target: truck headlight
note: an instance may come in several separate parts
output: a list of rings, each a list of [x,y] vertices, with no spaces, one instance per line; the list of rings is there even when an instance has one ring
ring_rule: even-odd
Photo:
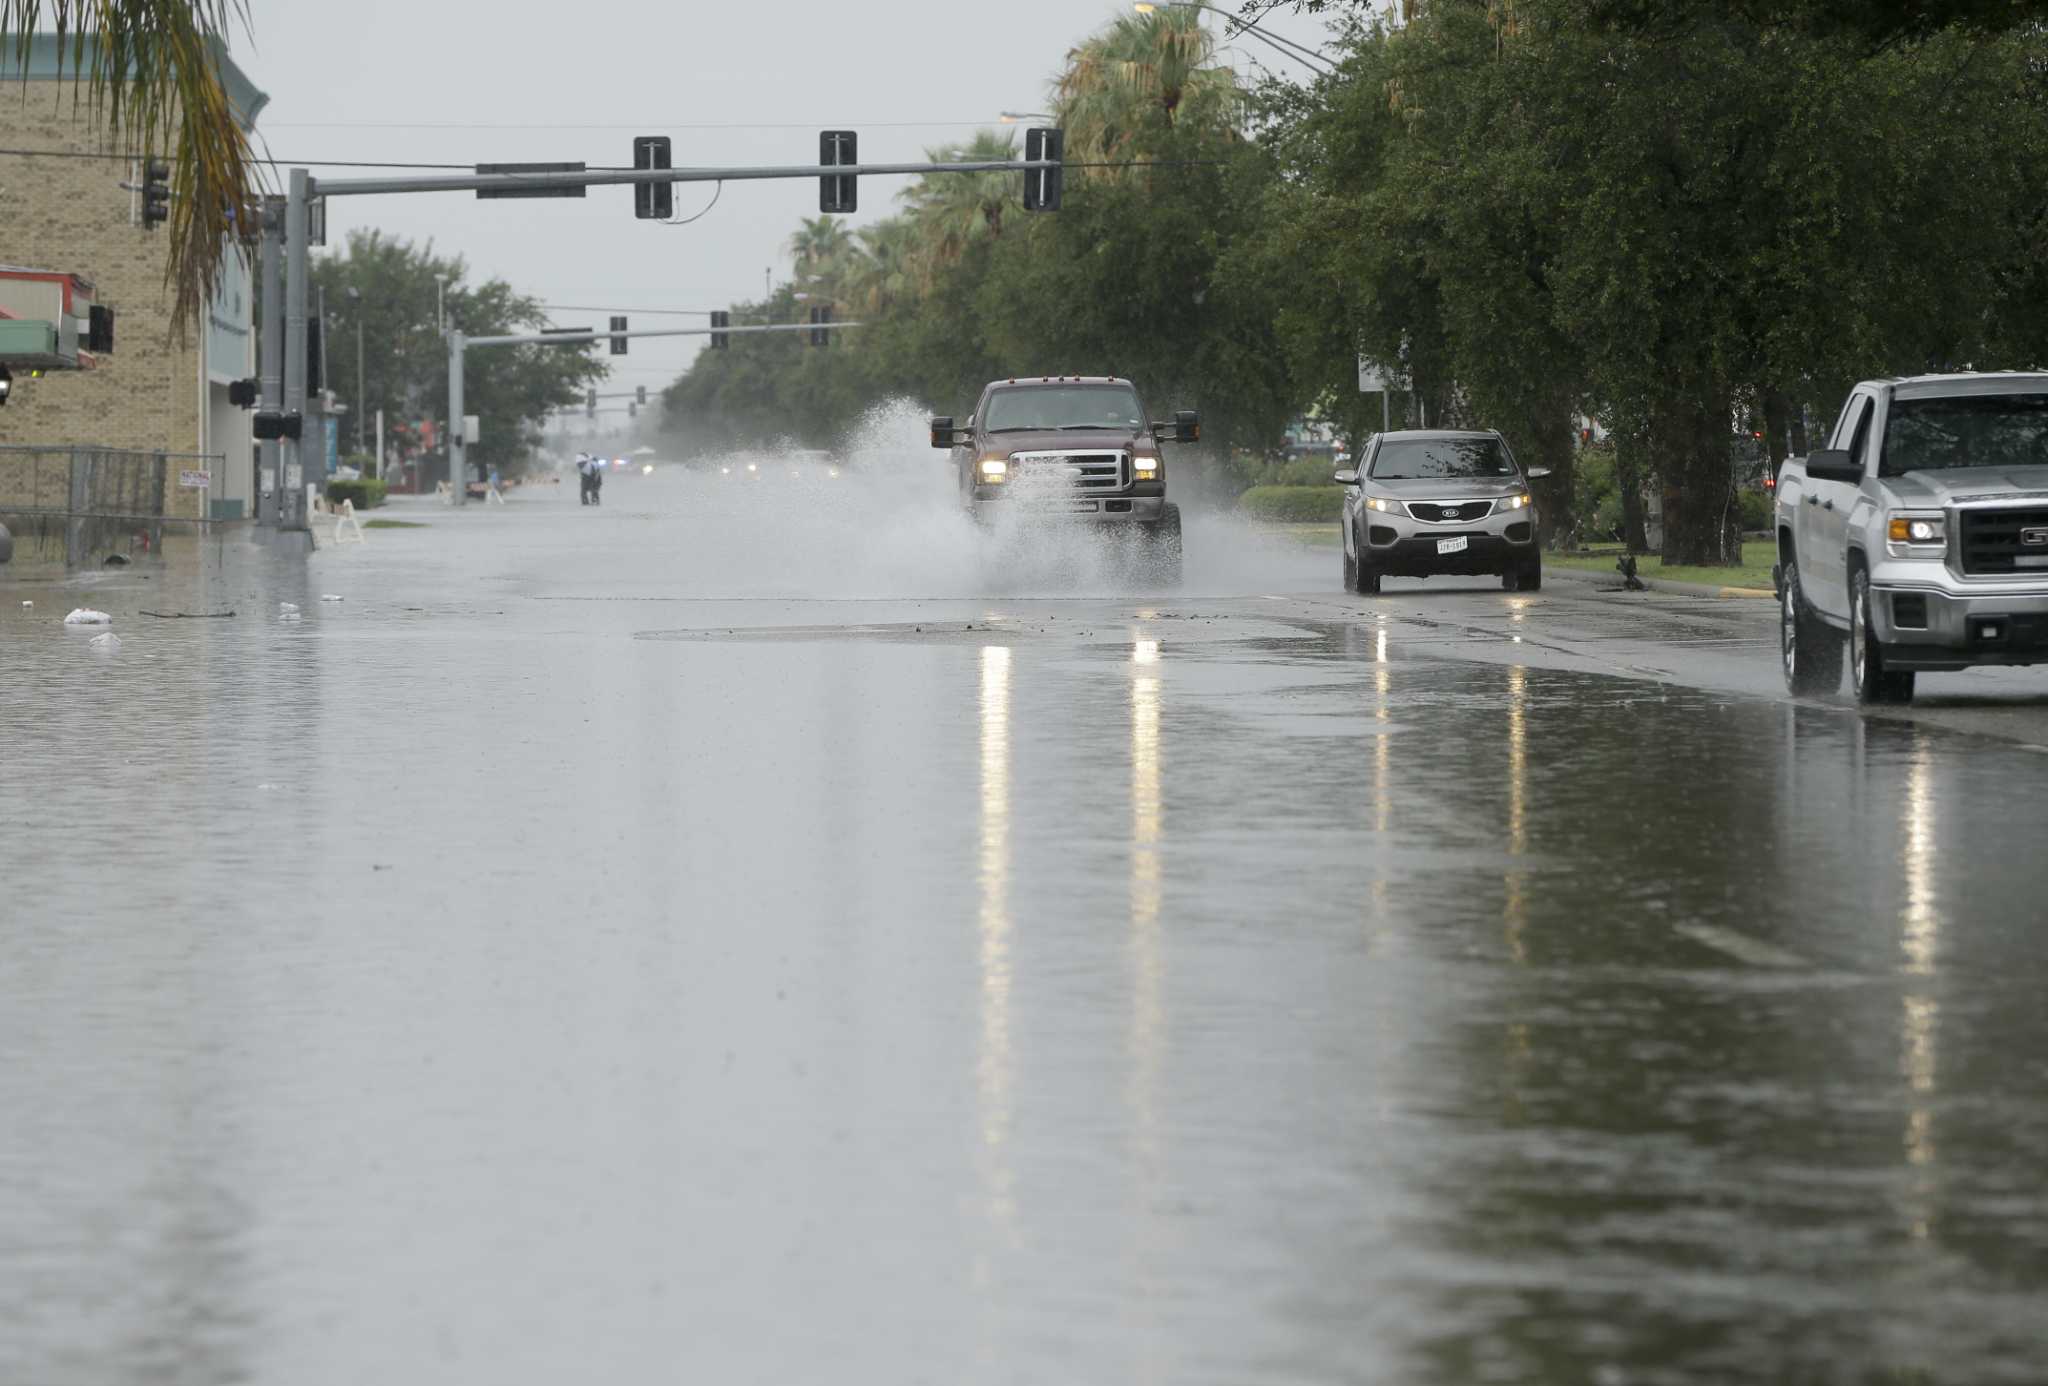
[[[1133,465],[1135,478],[1140,481],[1150,481],[1158,479],[1159,459],[1146,457],[1133,458]]]
[[[1889,515],[1887,536],[1890,544],[1914,547],[1945,547],[1945,525],[1943,517],[1937,514],[1915,514],[1908,512],[1893,512]]]
[[[986,483],[1001,483],[1006,479],[1008,468],[1007,460],[999,458],[987,458],[978,463],[982,479]]]
[[[1372,510],[1394,515],[1403,515],[1407,513],[1402,503],[1396,500],[1379,497],[1367,497],[1365,503],[1367,507]]]

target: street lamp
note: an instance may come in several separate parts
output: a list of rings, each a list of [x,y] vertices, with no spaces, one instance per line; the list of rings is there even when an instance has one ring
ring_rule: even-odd
[[[1138,14],[1150,14],[1161,8],[1184,8],[1221,15],[1230,23],[1259,39],[1285,56],[1292,57],[1324,75],[1335,72],[1335,66],[1321,55],[1293,41],[1268,33],[1249,20],[1195,0],[1149,0],[1136,0],[1132,7]]]

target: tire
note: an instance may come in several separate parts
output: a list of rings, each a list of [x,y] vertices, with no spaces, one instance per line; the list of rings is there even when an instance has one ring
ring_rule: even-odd
[[[1349,549],[1347,545],[1339,544],[1344,550],[1342,557],[1343,587],[1346,592],[1358,592],[1359,570],[1359,560]],[[1347,532],[1346,539],[1350,537]]]
[[[1351,590],[1362,595],[1375,595],[1381,591],[1381,572],[1362,556],[1357,562],[1355,576]]]
[[[1182,582],[1184,553],[1181,514],[1177,504],[1169,503],[1162,507],[1162,518],[1148,533],[1147,569],[1152,580],[1167,586],[1177,586]]]
[[[1519,591],[1520,567],[1516,565],[1503,570],[1501,577],[1501,585],[1503,590],[1509,592]]]
[[[1540,553],[1529,558],[1521,567],[1519,574],[1519,590],[1526,592],[1540,591],[1542,587],[1542,567]]]
[[[1909,703],[1914,695],[1916,679],[1913,672],[1889,670],[1885,665],[1881,646],[1872,638],[1871,597],[1867,572],[1859,567],[1852,578],[1852,626],[1849,644],[1852,687],[1858,702],[1867,705],[1892,705]]]
[[[1781,664],[1789,693],[1796,697],[1815,696],[1835,692],[1841,681],[1842,645],[1840,637],[1807,606],[1800,587],[1796,562],[1784,563],[1780,607]]]

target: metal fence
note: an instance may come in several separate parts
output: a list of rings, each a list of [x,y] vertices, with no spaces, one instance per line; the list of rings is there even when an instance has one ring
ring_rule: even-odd
[[[55,561],[60,555],[67,567],[87,566],[115,553],[125,555],[160,548],[165,525],[205,523],[200,517],[174,517],[166,514],[177,465],[202,462],[217,469],[225,458],[219,455],[137,451],[85,446],[16,446],[0,446],[0,519],[14,535],[16,556]]]

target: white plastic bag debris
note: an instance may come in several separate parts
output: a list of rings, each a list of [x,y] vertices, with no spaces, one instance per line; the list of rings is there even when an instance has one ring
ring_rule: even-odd
[[[299,612],[300,608],[295,604],[287,602],[279,602],[279,608],[280,614],[295,614]]]
[[[71,611],[64,620],[65,625],[110,625],[112,618],[107,613],[87,608],[79,608]]]
[[[24,609],[29,609],[33,608],[34,604],[32,600],[24,600],[21,604]]]
[[[122,643],[118,636],[110,631],[94,637],[88,642],[91,648],[107,653],[116,653],[120,650]]]
[[[320,599],[323,602],[329,602],[338,603],[345,600],[343,596],[331,594],[323,594]]]

